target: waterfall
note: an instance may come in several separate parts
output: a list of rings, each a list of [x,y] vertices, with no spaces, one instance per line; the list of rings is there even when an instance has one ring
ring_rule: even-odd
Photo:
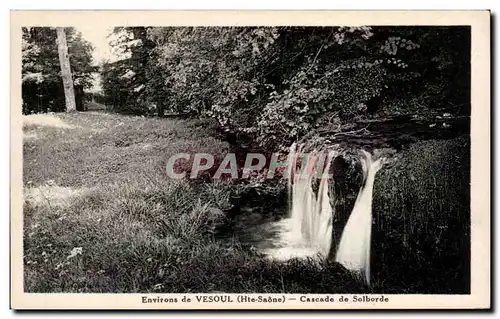
[[[331,164],[336,154],[334,151],[329,152],[325,158],[325,153],[315,151],[302,158],[300,170],[297,166],[297,158],[302,154],[303,146],[298,147],[294,143],[290,149],[288,160],[288,189],[289,217],[272,224],[279,229],[280,237],[277,247],[267,250],[267,254],[276,259],[286,260],[296,257],[313,257],[321,259],[328,259],[332,243],[334,208],[331,203],[333,199],[333,194],[329,193],[329,184],[335,181],[328,175]],[[342,234],[335,257],[336,261],[355,273],[364,274],[367,284],[370,284],[370,248],[372,220],[372,205],[373,187],[376,173],[380,170],[385,161],[384,157],[374,161],[370,153],[362,151],[361,161],[363,172],[363,183],[359,192],[353,209]],[[319,178],[319,186],[316,193],[313,188],[317,178]]]
[[[327,157],[326,164],[324,170],[318,163],[320,155],[314,153],[313,151],[312,155],[298,172],[294,169],[293,181],[291,193],[292,197],[290,213],[292,225],[292,232],[295,236],[295,240],[301,242],[306,246],[315,251],[323,258],[327,258],[330,250],[332,239],[332,229],[333,209],[330,203],[330,198],[328,192],[328,188],[329,181],[327,176],[334,153],[330,152]],[[321,177],[317,193],[313,191],[313,178]],[[291,164],[295,167],[295,161]]]
[[[321,153],[314,151],[301,160],[301,167],[297,169],[297,160],[301,153],[304,146],[298,147],[293,143],[288,158],[288,183],[289,217],[272,225],[279,228],[280,238],[277,248],[267,250],[267,254],[276,259],[285,260],[296,257],[302,258],[307,257],[327,259],[332,242],[332,223],[334,211],[330,203],[328,172],[335,152]],[[316,178],[320,178],[317,192],[312,188]]]
[[[357,198],[352,212],[343,231],[336,255],[336,261],[343,265],[348,269],[360,274],[364,274],[366,283],[370,285],[370,260],[371,238],[372,216],[372,201],[375,176],[382,166],[384,162],[383,158],[373,161],[371,155],[363,150],[364,157],[360,158],[363,170],[363,184]]]

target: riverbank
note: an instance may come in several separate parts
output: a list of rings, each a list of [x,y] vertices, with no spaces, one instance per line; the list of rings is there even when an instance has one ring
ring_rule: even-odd
[[[253,197],[262,200],[242,201],[241,207],[235,207],[234,198],[248,197],[253,190],[226,182],[172,180],[167,177],[164,170],[166,161],[172,154],[201,152],[223,157],[230,149],[230,145],[216,138],[209,128],[198,121],[134,117],[92,112],[69,114],[53,114],[24,126],[24,252],[25,290],[31,292],[255,292],[264,293],[364,293],[373,292],[400,293],[408,292],[465,293],[468,288],[457,281],[467,270],[459,260],[467,260],[467,219],[470,215],[467,205],[467,148],[467,137],[457,140],[430,141],[409,147],[397,164],[381,173],[375,184],[374,206],[375,228],[373,241],[375,278],[372,288],[366,288],[336,263],[293,260],[287,263],[273,262],[262,256],[240,237],[238,229],[249,228],[264,212],[271,218],[284,212],[275,200],[276,215],[264,203],[277,196],[256,193]],[[334,222],[343,224],[352,199],[351,193],[342,195],[338,192],[338,215]],[[216,233],[225,228],[226,233],[221,239]]]

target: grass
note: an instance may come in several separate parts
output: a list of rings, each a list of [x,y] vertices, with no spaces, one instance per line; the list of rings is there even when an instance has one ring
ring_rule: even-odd
[[[465,272],[457,258],[462,256],[468,237],[455,242],[457,231],[466,232],[468,186],[456,169],[466,161],[463,155],[456,155],[457,145],[449,142],[428,142],[416,145],[402,153],[402,158],[393,168],[382,171],[376,185],[374,204],[376,223],[374,238],[374,261],[384,269],[376,268],[378,280],[369,289],[334,262],[292,261],[288,263],[272,262],[236,242],[223,241],[214,236],[215,229],[230,223],[223,211],[231,206],[230,199],[244,191],[241,187],[224,182],[194,183],[166,178],[164,168],[169,155],[180,152],[206,152],[222,157],[230,146],[212,137],[205,123],[198,121],[172,120],[131,117],[101,113],[84,112],[72,114],[58,114],[42,126],[43,118],[24,122],[24,260],[25,290],[32,292],[196,292],[324,293],[461,291],[455,281]],[[429,274],[421,269],[436,269],[435,274],[426,279]],[[438,175],[428,174],[429,169],[437,169]],[[435,243],[432,249],[423,249],[430,243]]]
[[[34,125],[28,120],[24,131],[30,138],[26,138],[23,150],[24,162],[24,183],[30,182],[35,186],[52,179],[57,185],[73,187],[104,185],[111,182],[121,183],[154,175],[165,176],[165,162],[171,155],[181,152],[192,153],[197,152],[210,152],[223,155],[228,149],[228,145],[208,135],[203,128],[182,121],[120,116],[103,113],[78,113],[77,115],[61,114],[56,115],[68,128],[64,128],[45,125]]]

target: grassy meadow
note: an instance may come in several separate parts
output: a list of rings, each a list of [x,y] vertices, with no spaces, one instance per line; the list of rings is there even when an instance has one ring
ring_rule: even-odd
[[[389,292],[394,293],[467,293],[469,249],[469,157],[468,136],[453,140],[419,142],[400,153],[400,159],[391,167],[380,171],[375,183],[373,254],[374,284],[369,289],[334,262],[292,261],[286,263],[272,262],[235,240],[229,243],[215,236],[216,230],[232,222],[224,212],[231,207],[231,198],[245,192],[245,186],[222,182],[197,182],[169,179],[165,172],[165,163],[172,154],[202,152],[222,157],[231,147],[214,136],[212,127],[201,121],[136,117],[94,112],[70,114],[54,114],[35,118],[26,115],[23,130],[24,236],[24,285],[27,292],[200,292],[321,293]]]

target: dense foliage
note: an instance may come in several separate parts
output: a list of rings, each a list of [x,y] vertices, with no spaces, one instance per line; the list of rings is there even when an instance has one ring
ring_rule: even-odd
[[[102,85],[105,97],[105,102],[116,112],[130,114],[142,114],[149,113],[152,105],[156,105],[164,99],[162,93],[162,87],[154,84],[161,79],[161,74],[154,74],[158,71],[151,68],[151,64],[155,59],[153,48],[154,48],[154,43],[148,39],[146,27],[117,27],[113,30],[116,36],[112,42],[115,52],[124,58],[119,59],[113,62],[106,62],[102,64],[101,72],[102,78]]]
[[[270,149],[275,149],[319,128],[340,131],[356,120],[408,114],[419,114],[425,116],[447,113],[453,116],[469,114],[470,29],[466,27],[262,27],[136,27],[115,29],[121,35],[115,46],[129,53],[129,58],[103,65],[103,86],[109,101],[117,111],[138,114],[155,114],[161,116],[166,112],[183,112],[216,118],[222,126],[251,136]]]
[[[32,27],[30,28],[23,28],[22,49],[22,88],[23,110],[24,114],[52,111],[63,111],[65,107],[64,91],[63,87],[56,39],[57,39],[56,29],[48,27]],[[93,47],[89,42],[83,39],[81,33],[72,28],[65,28],[68,46],[68,50],[72,74],[75,87],[83,89],[89,88],[92,83],[92,73],[97,70],[92,64],[92,53]]]

